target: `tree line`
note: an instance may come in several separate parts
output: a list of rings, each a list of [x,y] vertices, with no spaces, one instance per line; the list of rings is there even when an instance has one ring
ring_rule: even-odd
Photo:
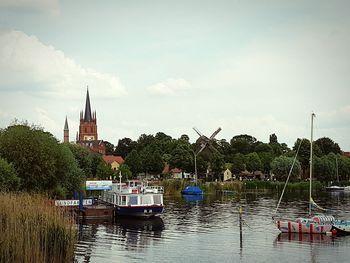
[[[141,173],[165,176],[162,173],[166,163],[171,168],[178,168],[185,172],[194,173],[194,160],[196,155],[198,176],[204,178],[208,175],[210,179],[218,179],[226,168],[230,169],[234,175],[238,175],[246,170],[254,174],[258,171],[268,175],[273,174],[277,180],[284,180],[290,169],[293,159],[299,147],[299,151],[292,175],[294,179],[304,179],[308,177],[308,172],[310,149],[310,140],[303,138],[298,138],[291,150],[285,143],[279,143],[276,134],[271,135],[268,143],[261,142],[252,136],[246,134],[234,136],[229,142],[224,139],[218,140],[213,143],[213,147],[209,147],[197,155],[202,142],[198,140],[194,143],[190,143],[189,136],[185,134],[176,139],[162,132],[158,132],[154,135],[143,134],[135,141],[129,138],[120,139],[115,147],[112,143],[106,142],[106,154],[122,156],[126,162],[119,169],[124,177],[133,178]],[[75,144],[60,143],[52,134],[39,127],[25,123],[21,124],[15,123],[4,129],[0,130],[0,190],[11,190],[45,192],[52,196],[63,196],[72,195],[73,191],[81,189],[85,180],[89,178],[107,179],[116,176],[117,171],[113,171],[110,166],[103,161],[100,154],[91,152],[85,147]],[[350,158],[344,157],[338,144],[329,138],[324,137],[314,141],[314,177],[322,181],[334,181],[338,172],[340,180],[350,180]]]
[[[298,147],[299,149],[296,162],[294,167],[292,173],[294,179],[304,179],[308,177],[310,152],[310,141],[305,138],[298,138],[291,149],[284,143],[279,143],[276,134],[271,134],[268,143],[261,142],[251,135],[244,134],[233,136],[229,142],[224,139],[215,141],[214,147],[208,148],[196,156],[197,162],[197,170],[199,177],[203,177],[209,173],[210,178],[215,179],[220,178],[224,169],[229,168],[233,174],[238,175],[245,170],[253,174],[258,171],[268,175],[273,174],[277,180],[284,180],[288,174]],[[185,134],[176,139],[162,132],[159,132],[154,135],[149,135],[143,134],[135,141],[129,138],[124,138],[119,140],[116,146],[107,141],[107,150],[109,154],[119,155],[125,158],[125,163],[133,175],[141,173],[157,174],[161,174],[165,163],[169,164],[170,168],[178,168],[186,172],[194,173],[194,161],[195,155],[200,147],[201,143],[200,138],[194,143],[189,143],[189,136]],[[350,176],[350,159],[342,155],[342,151],[337,143],[327,137],[322,137],[313,142],[314,156],[314,174],[317,179],[323,181],[332,181],[336,180],[336,175],[338,170],[340,180],[349,180]]]

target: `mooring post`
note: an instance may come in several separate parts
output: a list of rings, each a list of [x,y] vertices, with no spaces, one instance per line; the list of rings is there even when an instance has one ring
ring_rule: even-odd
[[[242,250],[243,245],[242,236],[242,216],[243,210],[242,206],[240,206],[239,211],[239,219],[240,235],[240,247]]]

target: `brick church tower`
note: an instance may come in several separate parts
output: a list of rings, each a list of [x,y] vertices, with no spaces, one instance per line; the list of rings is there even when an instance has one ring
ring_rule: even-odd
[[[98,140],[97,125],[96,112],[92,112],[91,109],[90,99],[89,94],[89,90],[87,89],[85,108],[85,111],[80,111],[80,120],[79,131],[76,139],[78,144],[82,145],[90,149],[90,151],[102,154],[103,155],[105,154],[106,146],[103,140]]]
[[[92,112],[91,109],[89,93],[88,88],[87,90],[85,108],[85,112],[81,111],[80,114],[79,136],[79,141],[93,141],[98,140],[97,130],[96,117],[96,112]]]

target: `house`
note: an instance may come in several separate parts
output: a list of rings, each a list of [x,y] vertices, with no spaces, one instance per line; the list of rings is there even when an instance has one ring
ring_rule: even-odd
[[[163,175],[169,174],[173,179],[193,179],[194,177],[194,175],[190,173],[182,172],[182,170],[178,168],[176,168],[170,169],[170,168],[169,164],[165,164],[164,168],[162,172]]]
[[[223,174],[224,174],[223,182],[224,181],[226,181],[232,179],[232,172],[228,169],[226,169]]]
[[[108,164],[110,164],[112,169],[115,170],[119,170],[120,165],[124,163],[124,159],[120,156],[108,155],[103,155],[102,157],[104,161]]]
[[[182,179],[182,170],[178,168],[174,168],[169,171],[172,176],[173,179]]]

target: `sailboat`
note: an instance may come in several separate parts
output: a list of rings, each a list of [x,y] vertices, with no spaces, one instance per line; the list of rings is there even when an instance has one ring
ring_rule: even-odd
[[[309,187],[309,210],[308,217],[303,218],[301,217],[294,220],[276,220],[276,225],[279,230],[283,233],[308,233],[312,234],[323,233],[331,232],[335,219],[333,216],[323,215],[318,215],[312,216],[312,207],[318,208],[324,210],[313,201],[312,196],[312,175],[313,145],[313,119],[315,116],[314,112],[311,115],[311,128],[310,151],[310,164]],[[284,192],[285,188],[284,188],[279,201],[275,212],[276,213]],[[290,175],[294,164],[296,159],[296,155],[286,183],[287,184]]]
[[[336,169],[337,175],[336,173],[337,177],[337,184],[338,185],[334,184],[330,186],[325,188],[328,191],[341,191],[345,190],[345,187],[340,186],[339,183],[338,165],[337,156],[336,158]]]

